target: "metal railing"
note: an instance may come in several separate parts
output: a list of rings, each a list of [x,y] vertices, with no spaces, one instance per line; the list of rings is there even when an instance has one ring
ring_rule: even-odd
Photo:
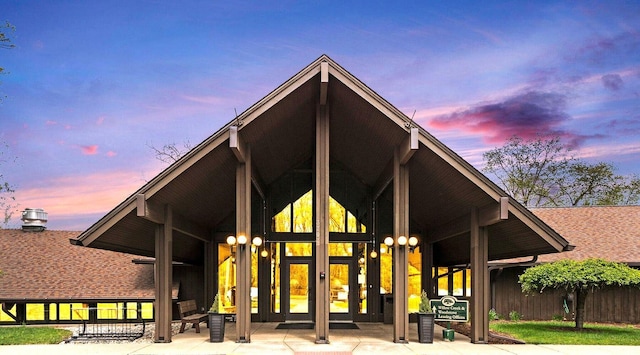
[[[67,342],[77,341],[100,340],[127,340],[131,341],[139,338],[144,335],[146,328],[145,320],[140,317],[140,310],[135,310],[123,308],[107,308],[85,307],[87,308],[75,309],[73,311],[77,317],[81,319],[82,323],[79,327],[77,335],[73,335]],[[128,315],[132,312],[137,312],[137,318],[128,319],[123,315]]]

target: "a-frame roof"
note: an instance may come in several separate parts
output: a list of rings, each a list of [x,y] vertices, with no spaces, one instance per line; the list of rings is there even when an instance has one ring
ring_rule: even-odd
[[[229,219],[233,219],[235,208],[235,175],[237,160],[229,145],[230,131],[237,129],[238,134],[251,149],[254,184],[265,190],[282,175],[314,156],[315,120],[319,102],[325,94],[330,117],[330,162],[346,168],[376,195],[384,190],[391,178],[394,149],[407,140],[411,128],[417,128],[419,147],[408,163],[410,174],[410,215],[413,225],[418,225],[424,238],[437,238],[434,248],[434,260],[441,265],[469,262],[469,217],[471,209],[494,205],[504,198],[508,198],[509,219],[489,226],[489,260],[558,252],[568,248],[568,242],[468,163],[326,55],[324,54],[201,143],[125,200],[78,237],[72,243],[148,256],[154,256],[154,223],[137,216],[138,194],[158,206],[170,205],[172,209],[190,227],[178,228],[174,234],[174,259],[192,263],[201,262],[203,241],[212,238]],[[321,72],[329,74],[322,78]]]

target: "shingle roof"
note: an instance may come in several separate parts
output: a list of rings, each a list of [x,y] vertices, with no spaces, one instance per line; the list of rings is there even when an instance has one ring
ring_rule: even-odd
[[[576,247],[573,251],[543,255],[539,257],[538,262],[548,262],[563,259],[571,259],[580,260],[591,257],[599,257],[612,261],[623,262],[636,265],[640,264],[640,206],[592,206],[588,207],[546,208],[536,208],[530,210]]]
[[[0,229],[0,287],[0,301],[37,300],[111,300],[126,299],[151,300],[155,299],[154,286],[153,265],[138,265],[131,260],[138,257],[133,255],[71,245],[68,239],[77,237],[80,232],[57,231],[29,232],[14,230]],[[174,287],[174,297],[177,296],[177,287]]]

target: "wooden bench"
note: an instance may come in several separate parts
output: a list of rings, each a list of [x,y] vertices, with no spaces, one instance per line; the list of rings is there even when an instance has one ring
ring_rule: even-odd
[[[198,313],[196,302],[195,300],[185,300],[177,303],[179,310],[181,321],[181,325],[179,333],[183,333],[185,329],[186,323],[191,323],[196,330],[196,333],[200,333],[200,328],[199,323],[204,322],[208,325],[208,314]]]

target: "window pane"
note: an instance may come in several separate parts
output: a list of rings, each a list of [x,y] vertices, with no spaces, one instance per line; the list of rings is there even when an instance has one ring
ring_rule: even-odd
[[[312,256],[312,243],[286,243],[285,246],[286,255],[289,256]]]
[[[408,253],[408,295],[409,293],[408,311],[411,313],[417,312],[419,309],[420,298],[422,289],[421,283],[422,263],[420,248],[416,248],[413,252]]]
[[[291,232],[291,204],[288,204],[286,207],[273,217],[272,226],[272,230],[275,232]]]
[[[293,233],[313,233],[313,193],[311,189],[308,192],[293,203],[293,214],[294,218]]]
[[[26,319],[29,320],[44,320],[44,304],[26,304]]]
[[[329,232],[333,232],[344,233],[345,231],[345,220],[346,212],[345,208],[341,205],[334,199],[331,197],[329,197]]]
[[[353,252],[352,243],[329,243],[329,256],[353,256]]]
[[[235,313],[236,275],[235,255],[229,245],[224,243],[218,243],[218,292],[220,296],[220,313]]]

